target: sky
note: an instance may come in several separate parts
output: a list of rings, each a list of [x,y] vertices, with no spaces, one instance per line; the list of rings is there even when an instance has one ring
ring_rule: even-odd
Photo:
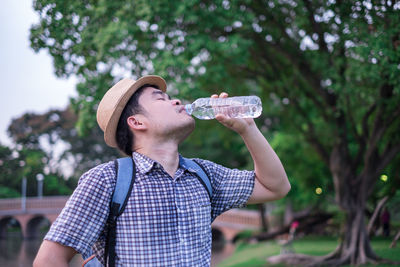
[[[0,10],[0,36],[1,40],[0,45],[0,144],[5,145],[11,145],[11,141],[6,132],[11,120],[20,116],[27,112],[43,113],[52,108],[65,108],[69,102],[69,98],[77,95],[75,88],[77,82],[75,77],[67,79],[57,78],[55,74],[51,56],[44,49],[40,53],[36,53],[30,48],[29,39],[29,29],[31,25],[37,23],[39,19],[32,7],[32,0],[3,0]]]

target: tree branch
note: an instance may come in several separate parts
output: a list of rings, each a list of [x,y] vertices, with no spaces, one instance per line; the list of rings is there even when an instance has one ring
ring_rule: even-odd
[[[377,106],[376,103],[374,103],[369,107],[368,111],[365,114],[362,120],[362,126],[363,132],[362,137],[366,143],[367,138],[368,140],[369,134],[368,121],[373,112],[375,111]]]
[[[386,129],[397,119],[399,119],[400,115],[400,106],[398,106],[398,108],[393,112],[391,114],[387,119],[385,119],[383,124]]]
[[[389,196],[385,196],[385,197],[379,200],[373,213],[369,221],[367,228],[367,232],[368,236],[371,236],[374,224],[375,224],[376,219],[377,219],[380,212],[380,211],[389,198]]]
[[[275,69],[283,69],[287,67],[282,65],[277,65],[278,60],[277,60],[271,56],[275,54],[274,52],[268,53],[265,47],[270,47],[281,55],[288,59],[292,64],[295,63],[299,64],[295,58],[280,47],[279,45],[268,43],[258,35],[252,37],[260,48],[256,50],[252,49],[253,58],[257,61],[260,61],[261,59],[265,59],[265,65],[276,65]],[[318,107],[321,114],[325,120],[330,120],[333,118],[327,113],[328,107],[323,101],[318,99],[317,94],[314,94],[307,90],[308,87],[302,87],[301,90],[305,95],[308,98]],[[308,72],[306,69],[309,69],[309,66],[303,67],[300,63],[295,69],[300,73],[296,77],[304,78],[307,84],[312,88],[319,87],[319,83],[316,82],[317,78],[312,78],[313,73],[309,70]],[[255,51],[261,51],[261,56]],[[323,95],[322,89],[319,95]],[[317,88],[313,91],[318,90]]]
[[[307,131],[304,130],[300,127],[297,128],[302,132],[304,136],[308,141],[315,149],[327,166],[329,166],[329,154],[317,137],[315,130],[314,125],[312,124],[310,119],[308,119],[307,114],[301,107],[296,98],[292,98],[291,100],[296,107],[296,109],[303,118],[307,125],[309,130]]]
[[[345,92],[346,106],[347,112],[351,127],[350,125],[350,127],[360,147],[364,144],[361,136],[358,132],[356,128],[356,123],[353,116],[351,107],[350,106],[350,102],[349,95],[346,93]]]
[[[394,145],[390,142],[389,142],[384,150],[382,154],[380,163],[377,168],[376,173],[378,175],[382,172],[387,165],[392,161],[394,157],[398,155],[400,152],[400,143]]]
[[[311,1],[309,0],[303,0],[303,2],[308,12],[308,18],[312,28],[315,33],[317,33],[318,37],[318,44],[322,51],[327,53],[328,55],[329,53],[326,42],[325,42],[322,30],[320,26],[320,24],[315,21],[315,16],[314,11],[311,5],[312,5]],[[330,56],[329,58],[329,62],[332,63]]]
[[[290,51],[295,51],[295,53],[288,53],[288,49],[284,49],[281,44],[277,43],[268,43],[263,39],[264,43],[262,47],[265,47],[265,44],[269,45],[277,51],[280,54],[285,57],[293,64],[297,66],[297,70],[303,75],[314,90],[317,94],[321,96],[330,107],[334,109],[336,104],[336,95],[328,92],[321,87],[320,83],[321,79],[318,75],[314,75],[314,73],[309,65],[303,58],[303,52],[299,50],[299,43],[294,43],[292,38],[287,34],[286,29],[280,20],[276,18],[275,13],[270,13],[272,14],[268,14],[270,19],[267,23],[272,23],[275,28],[279,29],[283,37],[287,40],[286,45],[290,45]],[[259,6],[255,8],[249,8],[256,14],[255,10],[263,10],[265,3],[258,1],[254,1],[255,4],[259,4]]]
[[[368,149],[366,155],[365,153],[367,159],[372,152],[376,149],[378,141],[380,140],[387,129],[393,122],[397,118],[400,113],[400,107],[397,108],[395,112],[391,113],[390,117],[385,119],[386,111],[386,105],[382,104],[378,106],[378,110],[373,124],[373,130],[367,144]],[[381,97],[384,101],[384,99],[388,99],[392,96],[393,92],[393,86],[384,83],[380,90]]]
[[[394,144],[389,141],[380,157],[378,154],[377,149],[370,156],[368,159],[368,164],[366,163],[364,168],[362,174],[360,174],[359,179],[363,178],[367,180],[365,180],[365,189],[367,190],[366,195],[368,196],[372,193],[374,184],[379,176],[385,168],[400,152],[400,143]]]

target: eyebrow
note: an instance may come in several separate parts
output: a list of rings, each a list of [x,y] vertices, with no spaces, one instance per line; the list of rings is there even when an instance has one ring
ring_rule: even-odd
[[[171,99],[171,97],[167,94],[163,92],[160,90],[155,90],[152,92],[152,96],[161,95],[163,97],[167,97],[170,101]]]

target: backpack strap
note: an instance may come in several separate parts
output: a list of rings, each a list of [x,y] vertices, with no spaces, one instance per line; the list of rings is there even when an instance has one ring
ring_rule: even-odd
[[[180,158],[180,164],[184,167],[195,173],[201,183],[204,187],[208,193],[211,201],[213,193],[212,188],[211,181],[202,166],[197,163],[193,160],[187,158],[181,157]]]
[[[115,189],[112,198],[112,206],[114,203],[119,205],[118,213],[117,216],[123,213],[126,205],[135,180],[136,173],[135,168],[135,163],[131,157],[126,157],[124,158],[120,158],[115,161],[117,173],[117,179]]]
[[[116,223],[118,216],[122,214],[128,201],[130,195],[135,181],[136,172],[134,160],[130,157],[126,157],[124,158],[120,158],[114,161],[116,166],[117,177],[116,182],[115,188],[112,196],[112,200],[110,204],[110,211],[107,223],[108,225],[108,231],[106,239],[105,255],[105,262],[107,266],[107,257],[108,259],[108,266],[113,267],[115,266],[115,257],[116,235]]]

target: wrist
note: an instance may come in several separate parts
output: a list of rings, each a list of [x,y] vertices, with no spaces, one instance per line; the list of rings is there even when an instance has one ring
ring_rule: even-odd
[[[254,122],[253,120],[253,122],[243,129],[243,131],[239,132],[239,135],[244,139],[250,137],[254,137],[255,134],[259,133],[259,129],[258,128]]]

